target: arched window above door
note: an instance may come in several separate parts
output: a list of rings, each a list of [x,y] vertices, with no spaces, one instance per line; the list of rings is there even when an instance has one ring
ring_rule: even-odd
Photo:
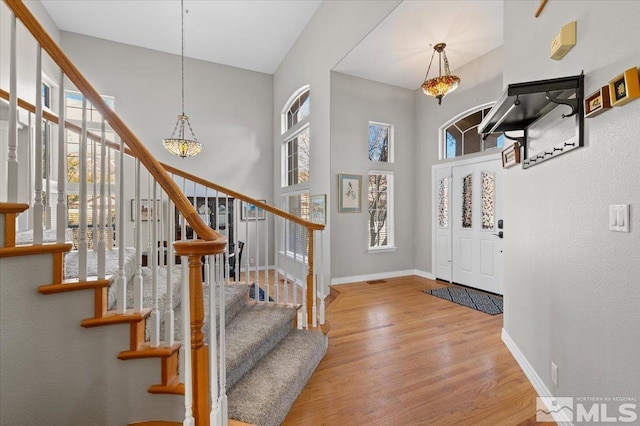
[[[504,135],[491,134],[483,141],[482,135],[478,134],[477,127],[490,110],[493,103],[479,106],[471,109],[455,117],[440,128],[440,159],[447,159],[494,149],[502,149],[504,142]]]

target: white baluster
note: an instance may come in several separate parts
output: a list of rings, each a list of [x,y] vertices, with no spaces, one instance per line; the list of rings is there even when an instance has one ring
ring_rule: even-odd
[[[245,260],[246,258],[245,265],[245,272],[243,281],[246,285],[250,283],[250,276],[249,278],[250,270],[250,262],[249,239],[249,221],[248,202],[241,202],[241,208],[244,209],[246,205],[246,211],[244,212],[245,216],[245,236],[246,240],[245,243],[246,251]]]
[[[181,240],[185,240],[187,239],[186,232],[186,220],[184,216],[180,213],[181,234]],[[186,194],[186,178],[183,178],[183,182],[182,189],[183,194]]]
[[[43,137],[42,127],[43,123],[42,116],[42,98],[41,94],[42,78],[42,50],[39,44],[37,44],[36,59],[36,86],[35,125],[35,143],[34,184],[33,223],[33,244],[42,244],[43,240],[43,227],[44,207],[42,199],[42,182],[43,172],[42,168],[43,158],[43,153],[42,149]]]
[[[252,220],[254,224],[255,236],[255,244],[254,275],[254,302],[260,302],[259,295],[260,284],[259,269],[259,236],[258,227],[257,212],[257,208],[254,204],[255,216]]]
[[[87,237],[87,100],[83,95],[82,106],[82,134],[80,140],[79,165],[79,216],[78,239],[79,273],[79,281],[85,281],[87,277],[87,252],[88,248]]]
[[[284,218],[283,217],[284,237],[284,266],[283,289],[283,303],[288,304],[289,302],[289,298],[288,293],[289,293],[288,270],[288,262],[289,230],[289,220]]]
[[[97,143],[95,139],[91,139],[91,144],[92,173],[92,201],[91,206],[92,210],[91,221],[91,249],[96,251],[98,238],[97,214],[96,216],[97,206]]]
[[[218,354],[217,339],[217,331],[216,310],[217,312],[216,288],[219,282],[219,272],[218,274],[219,266],[216,262],[215,255],[209,255],[207,265],[209,270],[208,275],[215,278],[213,282],[209,282],[209,312],[208,316],[210,321],[209,331],[209,354],[210,376],[210,389],[212,405],[210,416],[210,425],[221,425],[219,398],[218,368],[217,361]],[[222,311],[221,315],[225,315]]]
[[[100,167],[100,202],[98,218],[98,225],[97,234],[98,238],[97,243],[98,263],[97,274],[99,279],[105,279],[105,268],[106,258],[104,233],[105,235],[105,205],[106,189],[105,185],[106,173],[106,130],[104,117],[101,120],[101,144],[100,148],[101,152]],[[96,199],[97,197],[94,194],[94,206],[97,206]],[[94,188],[96,183],[96,175],[94,172]],[[94,208],[93,214],[94,218],[96,212]],[[94,165],[95,163],[96,153],[94,155]],[[94,250],[96,240],[94,239]],[[95,165],[94,170],[97,168]],[[94,238],[96,234],[94,233]]]
[[[184,385],[185,393],[184,397],[185,405],[185,418],[183,422],[183,426],[195,426],[195,419],[193,418],[192,403],[192,377],[191,354],[190,317],[189,291],[188,256],[181,256],[182,294],[181,302],[183,333],[183,340],[182,342],[184,365],[181,371],[184,371]]]
[[[112,165],[111,161],[112,149],[108,149],[107,154],[107,177],[107,212],[106,229],[108,229],[108,237],[107,248],[112,251],[114,244],[114,230],[112,220],[113,220],[112,215],[112,180],[111,182]]]
[[[265,302],[269,303],[270,285],[268,263],[269,254],[268,249],[268,229],[266,215],[266,210],[265,212],[265,220],[263,225],[264,239],[264,253],[263,251],[264,259],[264,274],[265,290],[264,288],[265,294]]]
[[[174,328],[173,292],[173,275],[174,257],[173,246],[175,230],[174,224],[175,218],[174,219],[175,211],[174,206],[170,198],[168,198],[167,203],[168,212],[167,213],[167,267],[166,275],[167,277],[167,306],[164,314],[165,330],[164,342],[166,346],[170,347],[175,343]]]
[[[18,202],[18,176],[17,143],[17,123],[18,119],[17,90],[17,45],[16,18],[15,14],[11,11],[10,59],[10,78],[9,89],[10,93],[8,130],[9,128],[8,143],[7,174],[7,202]]]
[[[192,205],[195,211],[196,210],[197,212],[197,184],[194,180],[193,185],[193,201]],[[196,235],[196,230],[191,225],[192,229],[192,239],[194,240],[198,238],[197,233]]]
[[[226,338],[225,295],[223,280],[221,276],[217,281],[220,283],[219,292],[219,303],[218,307],[219,317],[219,367],[219,380],[220,384],[219,399],[220,415],[224,425],[226,425],[228,417],[228,412],[226,388]],[[222,260],[218,254],[218,258],[216,263],[220,264]]]
[[[65,120],[66,112],[64,88],[64,73],[60,73],[59,87],[60,91],[59,100],[59,113],[58,136],[58,161],[57,194],[56,231],[57,237],[56,239],[58,243],[64,243],[66,238],[65,233],[67,226],[67,207],[66,192],[67,170],[67,158],[66,141]]]
[[[152,278],[152,310],[150,320],[150,328],[149,332],[151,341],[150,343],[152,348],[157,348],[160,344],[160,316],[158,304],[158,237],[157,239],[158,218],[157,191],[157,183],[155,179],[152,186],[153,190],[152,199],[150,202],[151,210],[149,217],[151,239],[153,246],[147,254],[150,255]]]
[[[140,159],[135,159],[135,171],[136,175],[135,182],[135,237],[136,259],[135,275],[133,280],[134,290],[134,304],[133,308],[135,312],[141,312],[143,305],[143,294],[142,259],[142,254],[141,221],[141,202],[140,198],[141,184],[141,170]]]
[[[119,179],[118,177],[119,193],[118,202],[116,206],[117,213],[116,216],[118,243],[118,274],[116,280],[116,290],[117,312],[121,314],[125,314],[127,307],[127,281],[125,269],[125,249],[124,232],[125,212],[124,184],[125,180],[124,169],[125,159],[124,140],[120,139],[119,164]]]
[[[274,229],[274,239],[273,243],[274,245],[274,297],[275,303],[280,303],[280,297],[279,272],[279,240],[278,236],[280,235],[279,230],[279,223],[278,216],[273,215]]]
[[[316,266],[316,270],[320,270],[320,282],[319,286],[321,295],[320,304],[320,310],[319,314],[320,318],[319,321],[322,326],[325,322],[325,300],[328,294],[328,288],[326,288],[324,278],[324,230],[319,233],[320,235],[320,239],[319,243],[320,247],[320,265]]]
[[[298,237],[299,227],[297,223],[293,223],[294,231],[293,253],[292,268],[292,282],[293,300],[293,304],[296,305],[298,304],[298,289],[296,273],[296,265],[298,262]]]
[[[43,129],[47,137],[43,137],[43,142],[45,145],[45,152],[46,154],[43,159],[45,170],[44,169],[45,187],[44,210],[45,229],[50,230],[52,226],[51,197],[51,158],[52,154],[51,149],[51,138],[50,134],[51,124],[47,119],[43,124]],[[40,94],[40,88],[37,94]]]
[[[210,214],[209,209],[208,191],[209,187],[205,187],[204,207],[203,211],[205,212],[204,214],[205,218],[201,217],[206,224],[210,226],[213,225],[209,223]],[[209,268],[209,256],[205,256],[204,265],[204,281],[205,285],[210,285],[210,280],[211,278]],[[218,223],[216,223],[216,228],[218,231]],[[197,211],[200,215],[199,207]],[[196,198],[194,193],[194,195],[194,201]]]

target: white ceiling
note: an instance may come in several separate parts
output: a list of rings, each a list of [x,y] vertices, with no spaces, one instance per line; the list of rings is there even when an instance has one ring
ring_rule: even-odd
[[[333,69],[336,71],[413,90],[419,88],[423,82],[433,51],[432,46],[443,41],[448,45],[445,49],[453,74],[457,68],[487,53],[503,44],[503,0],[442,1],[434,0],[422,0],[418,1],[404,1],[398,6],[360,43]],[[428,78],[438,75],[438,56],[436,53]]]
[[[185,56],[255,71],[273,74],[321,3],[321,0],[292,1],[288,0],[244,0],[240,1],[216,0],[185,0]],[[180,35],[181,14],[180,1],[170,0],[42,0],[43,5],[61,30],[77,33],[179,55],[181,50]]]
[[[503,0],[404,0],[348,54],[334,67],[336,71],[410,89],[417,89],[422,84],[432,51],[431,45],[441,42],[447,42],[446,52],[453,70],[502,45]],[[250,70],[273,74],[319,6],[322,0],[185,0],[185,56]],[[180,2],[175,0],[42,0],[43,4],[60,29],[114,41],[176,54],[180,54]],[[436,56],[430,77],[437,74]]]

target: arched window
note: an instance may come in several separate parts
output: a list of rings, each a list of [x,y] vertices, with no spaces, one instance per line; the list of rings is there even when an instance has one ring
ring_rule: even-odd
[[[440,159],[447,159],[503,147],[504,135],[491,134],[485,139],[477,132],[477,128],[480,123],[488,113],[493,105],[492,103],[476,107],[461,114],[450,121],[441,127],[440,136]]]
[[[282,209],[294,215],[309,220],[309,189],[308,184],[310,176],[310,89],[308,85],[297,90],[286,103],[281,115],[282,153],[282,186],[284,190],[281,197]],[[283,251],[287,255],[301,262],[308,253],[308,235],[292,222],[288,220],[286,233],[287,237],[283,242]]]
[[[309,181],[310,149],[310,131],[309,127],[310,109],[310,93],[309,86],[305,86],[297,91],[290,99],[285,106],[282,113],[282,132],[283,136],[282,155],[282,186],[286,187],[295,185]]]

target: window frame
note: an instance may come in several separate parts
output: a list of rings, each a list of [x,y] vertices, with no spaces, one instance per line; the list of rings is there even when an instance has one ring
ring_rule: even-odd
[[[484,142],[481,138],[481,149],[475,152],[464,154],[464,144],[462,154],[449,157],[447,157],[447,129],[459,122],[467,117],[482,111],[495,105],[495,101],[493,101],[470,108],[454,117],[446,122],[439,128],[438,137],[438,142],[439,160],[448,160],[457,159],[472,155],[482,155],[500,151],[504,148],[499,143],[494,147],[484,149]],[[466,131],[474,131],[475,127],[469,129]],[[500,135],[497,138],[499,139],[504,136]]]
[[[371,246],[370,236],[371,214],[371,206],[368,205],[367,210],[368,217],[367,220],[367,245],[369,253],[377,253],[394,251],[398,248],[395,244],[394,192],[394,171],[386,170],[372,170],[374,169],[368,171],[367,178],[367,202],[369,205],[369,196],[371,191],[370,182],[370,177],[373,175],[385,175],[387,179],[387,187],[386,191],[387,203],[386,232],[387,244],[383,246],[381,245]]]
[[[281,188],[295,188],[307,186],[311,180],[311,131],[310,127],[311,107],[311,100],[310,85],[304,85],[295,91],[286,102],[281,112],[281,184]],[[309,131],[308,140],[309,150],[307,157],[308,162],[307,165],[307,180],[291,184],[289,182],[289,175],[291,171],[289,167],[289,143],[306,131]],[[309,113],[292,126],[288,127],[288,114],[294,104],[307,93],[306,102],[308,101]],[[296,170],[299,166],[296,162]]]
[[[380,164],[394,164],[394,140],[395,126],[392,124],[380,122],[373,121],[369,121],[367,129],[369,134],[371,126],[383,126],[388,128],[388,157],[386,161],[381,161],[369,159],[370,162]],[[369,144],[369,137],[368,142]]]
[[[310,124],[307,122],[286,138],[283,139],[282,146],[282,158],[281,162],[282,166],[282,173],[281,186],[284,188],[289,188],[304,184],[309,182],[311,177],[310,166],[311,156],[309,152],[307,154],[307,180],[301,181],[294,183],[289,183],[289,176],[293,171],[295,169],[290,169],[289,158],[289,144],[305,132],[309,132],[309,151],[310,151],[310,141],[311,137],[310,130]],[[295,170],[300,170],[298,159],[296,161]],[[300,148],[295,156],[299,158]]]

